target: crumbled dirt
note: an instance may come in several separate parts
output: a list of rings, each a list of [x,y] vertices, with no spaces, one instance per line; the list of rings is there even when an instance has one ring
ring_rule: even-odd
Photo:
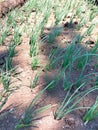
[[[16,7],[20,5],[22,6],[26,0],[3,0],[1,1],[0,2],[0,17],[2,17],[6,15],[6,12],[7,14],[9,10],[10,12],[10,10],[15,8]]]

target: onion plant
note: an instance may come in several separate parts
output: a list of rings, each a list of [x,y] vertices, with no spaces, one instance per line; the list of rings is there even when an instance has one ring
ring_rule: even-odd
[[[32,57],[32,59],[31,66],[33,70],[37,68],[39,66],[39,62],[38,57]]]
[[[83,119],[85,123],[86,124],[90,121],[98,117],[98,97],[97,97],[95,102],[85,114],[83,118]]]
[[[27,13],[26,14],[27,19],[30,15],[33,10],[34,12],[37,6],[36,7],[36,2],[38,1],[34,0],[28,0],[25,4],[23,8],[25,9],[23,10]]]
[[[0,99],[0,110],[1,110],[3,106],[4,106],[8,99],[9,96],[8,93],[5,97],[1,96]]]
[[[3,85],[5,91],[8,92],[9,90],[10,82],[10,78],[11,78],[8,72],[1,71],[1,77],[0,75],[1,81],[1,82]]]
[[[42,70],[43,69],[39,70],[37,74],[35,76],[33,80],[33,81],[30,82],[30,88],[35,88],[37,84],[37,82],[42,71]]]
[[[70,89],[67,93],[62,103],[61,104],[61,105],[57,110],[55,113],[54,118],[57,120],[59,120],[66,116],[68,114],[74,111],[81,109],[87,109],[90,107],[79,107],[77,106],[80,101],[84,99],[88,94],[94,91],[98,91],[98,86],[95,86],[81,92],[78,92],[79,90],[80,89],[86,84],[85,83],[81,84],[70,96],[70,92],[71,88]]]
[[[5,43],[4,42],[8,34],[8,29],[6,25],[3,29],[1,29],[2,34],[0,38],[0,43],[1,45]]]
[[[95,26],[95,24],[91,24],[85,33],[85,36],[90,36]]]
[[[56,37],[60,35],[62,31],[62,27],[56,27],[52,29],[51,30],[50,32],[47,36],[48,43],[53,43]]]
[[[48,88],[55,82],[53,81],[50,83],[42,90],[37,94],[28,107],[27,107],[23,116],[16,125],[15,128],[17,130],[20,128],[28,127],[33,126],[33,122],[35,122],[41,112],[43,112],[51,107],[51,105],[44,106],[44,107],[37,108],[34,106],[38,103],[37,102],[47,89]]]
[[[21,34],[19,33],[19,29],[16,28],[14,32],[13,39],[12,40],[14,44],[15,45],[19,45],[21,42]]]
[[[90,53],[97,54],[98,52],[98,38],[95,42],[93,49],[92,47],[90,51],[92,52]]]
[[[96,17],[98,13],[97,9],[94,9],[90,12],[89,17],[89,21],[91,21]]]
[[[61,8],[60,9],[61,4],[59,3],[62,3],[58,0],[59,1],[56,0],[54,4],[54,13],[55,17],[56,21],[55,19],[55,24],[58,25],[62,20],[64,18],[67,16],[71,7],[71,0],[69,0],[63,3],[63,7]]]

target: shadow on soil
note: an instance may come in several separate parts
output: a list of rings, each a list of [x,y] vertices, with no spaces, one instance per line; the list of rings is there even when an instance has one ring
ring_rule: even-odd
[[[48,84],[49,83],[56,78],[59,77],[60,71],[62,70],[61,65],[62,60],[57,61],[56,64],[52,62],[55,61],[58,56],[59,59],[60,53],[65,55],[66,51],[66,50],[63,49],[67,46],[66,44],[70,45],[72,40],[74,40],[75,46],[74,51],[76,51],[77,52],[80,47],[82,49],[82,53],[81,54],[85,53],[86,54],[85,52],[89,52],[94,46],[94,41],[87,41],[82,44],[78,44],[80,39],[74,39],[75,37],[75,36],[79,36],[79,34],[76,30],[77,22],[69,24],[68,22],[63,25],[65,26],[50,28],[46,28],[44,33],[41,37],[41,40],[43,43],[41,47],[41,54],[42,54],[47,57],[48,61],[49,60],[48,63],[51,64],[51,63],[53,64],[49,66],[48,65],[46,70],[43,70],[45,74],[43,77],[44,81]],[[46,100],[43,104],[47,103],[56,104],[60,104],[60,103],[64,98],[66,94],[66,91],[64,91],[63,84],[64,81],[63,76],[62,76],[58,82],[46,92],[46,96],[42,98]],[[80,113],[80,111],[78,111],[75,113],[76,117],[74,117],[75,124],[72,123],[74,122],[69,120],[71,119],[67,119],[67,123],[65,123],[65,129],[67,130],[67,127],[66,129],[67,124],[69,128],[68,130],[93,130],[93,129],[97,130],[98,128],[98,119],[96,121],[92,121],[85,126],[82,120],[82,118],[85,112],[84,109],[82,112],[82,109]],[[95,66],[97,59],[91,58],[91,60],[89,60],[84,72],[83,76],[90,73],[94,72],[98,72],[98,68],[96,67]],[[85,98],[84,101],[80,102],[79,105],[86,106],[91,106],[94,102],[98,94],[98,92],[94,92],[87,97],[89,98]],[[75,80],[77,80],[80,75],[82,69],[78,70],[76,65],[72,68],[72,72],[69,79],[66,80],[69,80],[71,82],[75,82]],[[82,91],[85,90],[91,86],[93,86],[92,82],[94,83],[95,81],[93,80],[88,82],[89,82],[86,87],[78,91]],[[72,86],[72,91],[70,92],[74,92],[74,90],[78,87],[75,85]],[[75,120],[77,116],[78,118],[77,117],[78,126]],[[70,55],[68,55],[68,58],[70,58]],[[54,52],[57,50],[57,53]],[[50,54],[54,54],[54,56],[52,55]],[[51,57],[52,60],[50,60]],[[48,40],[47,38],[48,35]],[[56,110],[55,108],[54,111]],[[79,37],[81,38],[81,36]],[[44,39],[44,43],[43,41]],[[72,124],[72,128],[71,126]],[[56,130],[58,130],[57,128]],[[41,77],[42,79],[42,76]],[[87,100],[89,101],[86,101]],[[60,130],[60,127],[59,129]],[[62,130],[62,127],[61,129]]]
[[[67,52],[63,49],[66,48],[66,44],[67,42],[69,46],[70,45],[72,40],[78,33],[76,30],[76,27],[77,23],[69,24],[70,23],[65,23],[64,26],[62,26],[57,28],[56,32],[55,32],[55,28],[49,29],[51,28],[46,28],[44,33],[46,33],[41,36],[41,40],[43,43],[41,46],[40,50],[41,50],[40,54],[45,56],[50,64],[52,62],[57,58],[55,57],[59,57],[59,54],[64,54]],[[64,120],[60,121],[59,122],[55,128],[54,126],[51,128],[50,126],[50,129],[47,128],[47,130],[54,129],[57,130],[63,130],[61,129],[68,130],[97,130],[98,128],[98,120],[88,123],[87,126],[84,126],[81,117],[84,113],[84,111],[79,111],[75,113],[73,113],[73,117],[65,117]],[[40,102],[41,106],[44,106],[51,103],[52,105],[56,104],[56,106],[59,105],[62,101],[64,98],[66,94],[66,91],[64,91],[63,84],[63,77],[61,77],[59,81],[56,83],[55,87],[47,91],[42,97],[42,102]],[[14,130],[19,118],[15,115],[13,111],[11,111],[11,108],[8,108],[0,112],[0,130]],[[55,63],[54,65],[49,67],[48,65],[46,70],[43,70],[43,76],[39,77],[39,81],[41,77],[41,79],[48,84],[50,82],[55,79],[56,76],[57,78],[62,68],[61,67],[61,61],[57,61],[55,66]],[[94,61],[91,61],[87,67],[84,73],[87,74],[91,72],[92,71],[92,67],[94,72],[98,72],[98,69],[94,67]],[[72,83],[75,79],[76,80],[80,73],[80,69],[79,71],[74,67],[72,71],[71,78],[67,80],[70,80]],[[85,51],[89,51],[90,50],[86,48],[80,44],[78,46],[78,42],[76,39],[75,43],[76,49],[78,48],[82,48],[84,52]],[[89,102],[85,101],[85,105],[91,105],[90,100],[93,100],[93,95],[92,93],[92,98],[88,97],[88,101]],[[58,107],[54,107],[48,112],[50,113],[54,113],[57,108]],[[33,127],[29,128],[28,126],[27,128],[21,129],[19,130],[33,130]],[[34,126],[34,130],[36,129],[41,130],[40,128],[41,128],[39,123],[38,128],[36,128]],[[52,55],[55,51],[56,49],[57,51],[56,56],[55,54],[53,58]],[[2,54],[0,54],[0,59],[2,59],[4,57],[2,52]],[[49,61],[49,57],[52,57],[52,61]],[[98,93],[97,91],[96,96],[94,94],[94,100]],[[37,119],[39,120],[45,118],[42,116],[42,118]],[[73,85],[73,92],[74,90],[75,89]],[[49,36],[47,40],[47,35]],[[52,118],[55,118],[53,116],[52,114]],[[44,85],[41,89],[44,87],[45,87]],[[69,119],[72,118],[73,120]],[[43,41],[44,38],[44,43]],[[52,120],[55,121],[54,119]],[[57,32],[58,30],[58,34]],[[15,107],[14,105],[13,107]],[[5,52],[4,53],[5,55]],[[70,58],[70,55],[69,56]],[[46,119],[47,121],[47,118]]]
[[[5,60],[8,55],[7,51],[5,50],[4,50],[0,52],[0,69],[2,70],[5,63]]]
[[[17,119],[15,115],[13,113],[13,109],[12,111],[11,106],[9,106],[9,107],[5,109],[0,112],[0,130],[14,130],[15,125],[17,121]]]

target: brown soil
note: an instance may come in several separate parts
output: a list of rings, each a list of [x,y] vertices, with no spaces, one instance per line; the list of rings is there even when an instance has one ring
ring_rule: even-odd
[[[21,7],[26,0],[1,0],[0,3],[0,17],[4,17],[2,16],[7,15],[5,14],[9,12],[7,11],[9,11],[20,5]]]

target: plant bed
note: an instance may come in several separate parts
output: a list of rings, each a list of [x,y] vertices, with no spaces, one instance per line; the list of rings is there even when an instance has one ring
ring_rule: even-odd
[[[89,3],[85,1],[74,0],[71,2],[68,0],[66,4],[64,0],[59,1],[51,0],[35,1],[37,0],[28,0],[24,5],[19,8],[15,8],[18,4],[13,6],[15,7],[9,12],[5,15],[7,16],[0,19],[0,123],[0,130],[57,130],[98,130],[98,97],[97,99],[98,91],[98,33],[97,26],[98,28],[97,20],[98,22],[97,11],[98,7]]]

